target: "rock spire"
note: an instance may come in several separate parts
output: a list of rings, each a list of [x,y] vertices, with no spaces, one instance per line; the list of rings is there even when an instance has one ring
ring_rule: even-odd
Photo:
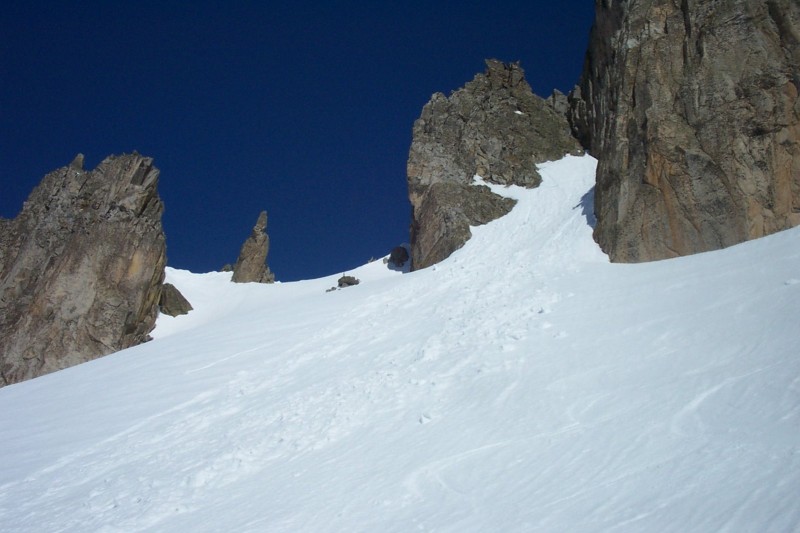
[[[250,282],[267,283],[274,283],[274,275],[267,266],[266,261],[269,249],[269,238],[266,232],[267,222],[267,212],[262,210],[252,231],[250,235],[243,244],[237,261],[233,268],[232,282],[241,283]]]

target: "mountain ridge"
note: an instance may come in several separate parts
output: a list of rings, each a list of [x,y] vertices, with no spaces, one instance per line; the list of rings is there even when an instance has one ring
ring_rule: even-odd
[[[227,273],[194,274],[168,269],[167,276],[197,308],[181,318],[160,317],[152,342],[0,391],[0,422],[0,448],[9,465],[0,472],[0,517],[8,531],[112,529],[138,530],[403,531],[418,528],[450,531],[611,530],[717,530],[727,528],[785,531],[800,522],[794,499],[800,484],[796,437],[800,346],[792,325],[800,309],[799,228],[718,251],[644,264],[611,264],[592,239],[591,195],[594,161],[587,156],[540,166],[544,181],[538,189],[491,187],[518,200],[510,214],[473,230],[473,238],[441,264],[403,275],[377,260],[349,271],[363,282],[344,291],[324,292],[340,274],[305,282],[236,285]]]

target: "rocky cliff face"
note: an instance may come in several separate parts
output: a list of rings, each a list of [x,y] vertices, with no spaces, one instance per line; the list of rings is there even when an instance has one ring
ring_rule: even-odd
[[[596,20],[580,86],[570,97],[573,130],[599,161],[595,202],[597,218],[596,239],[614,261],[632,262],[660,259],[720,248],[800,224],[800,4],[795,0],[655,0],[647,2],[596,0]]]
[[[237,261],[233,268],[232,282],[241,283],[249,282],[268,283],[274,282],[274,275],[265,263],[269,249],[269,238],[266,232],[267,222],[267,211],[262,211],[250,235],[243,244]]]
[[[556,111],[555,106],[533,94],[518,64],[506,64],[496,60],[488,60],[486,73],[478,75],[470,82],[447,97],[437,92],[423,109],[421,116],[414,124],[413,137],[407,168],[409,196],[413,207],[411,232],[412,268],[418,269],[437,263],[462,246],[469,237],[469,225],[483,224],[508,212],[514,202],[497,197],[486,188],[471,185],[476,174],[493,183],[535,187],[542,181],[536,169],[536,163],[562,158],[565,154],[580,152],[580,146],[571,135],[569,126],[563,114]]]
[[[77,364],[146,341],[155,323],[165,263],[165,240],[161,224],[163,205],[157,193],[158,171],[151,158],[130,154],[106,159],[93,171],[83,170],[83,157],[79,156],[68,166],[48,174],[25,203],[21,213],[14,220],[0,220],[0,379],[0,385],[13,383]]]

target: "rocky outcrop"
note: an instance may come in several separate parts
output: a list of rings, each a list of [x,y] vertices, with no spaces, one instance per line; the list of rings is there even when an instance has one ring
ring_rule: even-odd
[[[580,87],[570,96],[573,130],[599,161],[595,202],[598,219],[594,237],[614,261],[634,262],[659,259],[717,249],[800,224],[800,4],[795,0],[656,0],[645,2],[596,0],[596,17]]]
[[[580,146],[571,135],[569,126],[563,114],[556,111],[554,105],[533,94],[519,65],[487,60],[487,70],[448,97],[437,92],[424,107],[421,116],[414,124],[412,142],[407,167],[409,197],[413,207],[411,231],[412,269],[419,269],[437,263],[462,246],[470,236],[469,226],[483,224],[508,212],[514,202],[497,197],[485,187],[472,187],[475,174],[492,183],[535,187],[542,181],[536,169],[536,163],[562,158],[565,154],[580,152]]]
[[[93,171],[83,170],[83,156],[79,156],[68,166],[48,174],[34,190],[15,219],[2,221],[0,248],[0,384],[10,384],[74,365],[148,340],[156,319],[165,263],[165,240],[161,222],[163,206],[157,192],[159,172],[152,159],[135,154],[108,157]]]
[[[264,283],[274,283],[274,275],[265,263],[269,249],[269,239],[266,233],[267,221],[267,211],[262,211],[250,235],[243,244],[237,261],[233,268],[232,281],[239,283],[253,282]]]
[[[162,287],[159,303],[159,309],[161,313],[173,317],[188,314],[193,308],[189,302],[177,288],[170,283],[164,283]]]
[[[445,259],[462,246],[471,236],[470,227],[485,224],[506,214],[514,207],[516,201],[492,193],[488,187],[454,182],[438,182],[430,185],[420,197],[414,211],[411,229],[412,269],[415,270],[428,267]]]

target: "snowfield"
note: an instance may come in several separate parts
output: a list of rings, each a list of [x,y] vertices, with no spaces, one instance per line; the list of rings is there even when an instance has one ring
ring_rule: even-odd
[[[326,293],[342,273],[316,280],[268,285],[229,283],[230,273],[195,274],[169,268],[168,277],[196,308],[187,317],[159,317],[154,341],[59,373],[0,389],[0,529],[5,532],[235,531],[240,532],[353,531],[540,532],[777,532],[800,531],[800,227],[721,251],[647,264],[611,265],[591,238],[594,160],[586,155],[542,165],[543,185],[534,190],[492,187],[520,201],[508,216],[473,230],[473,239],[443,263],[409,275],[390,270],[379,260],[351,270],[361,285]]]

